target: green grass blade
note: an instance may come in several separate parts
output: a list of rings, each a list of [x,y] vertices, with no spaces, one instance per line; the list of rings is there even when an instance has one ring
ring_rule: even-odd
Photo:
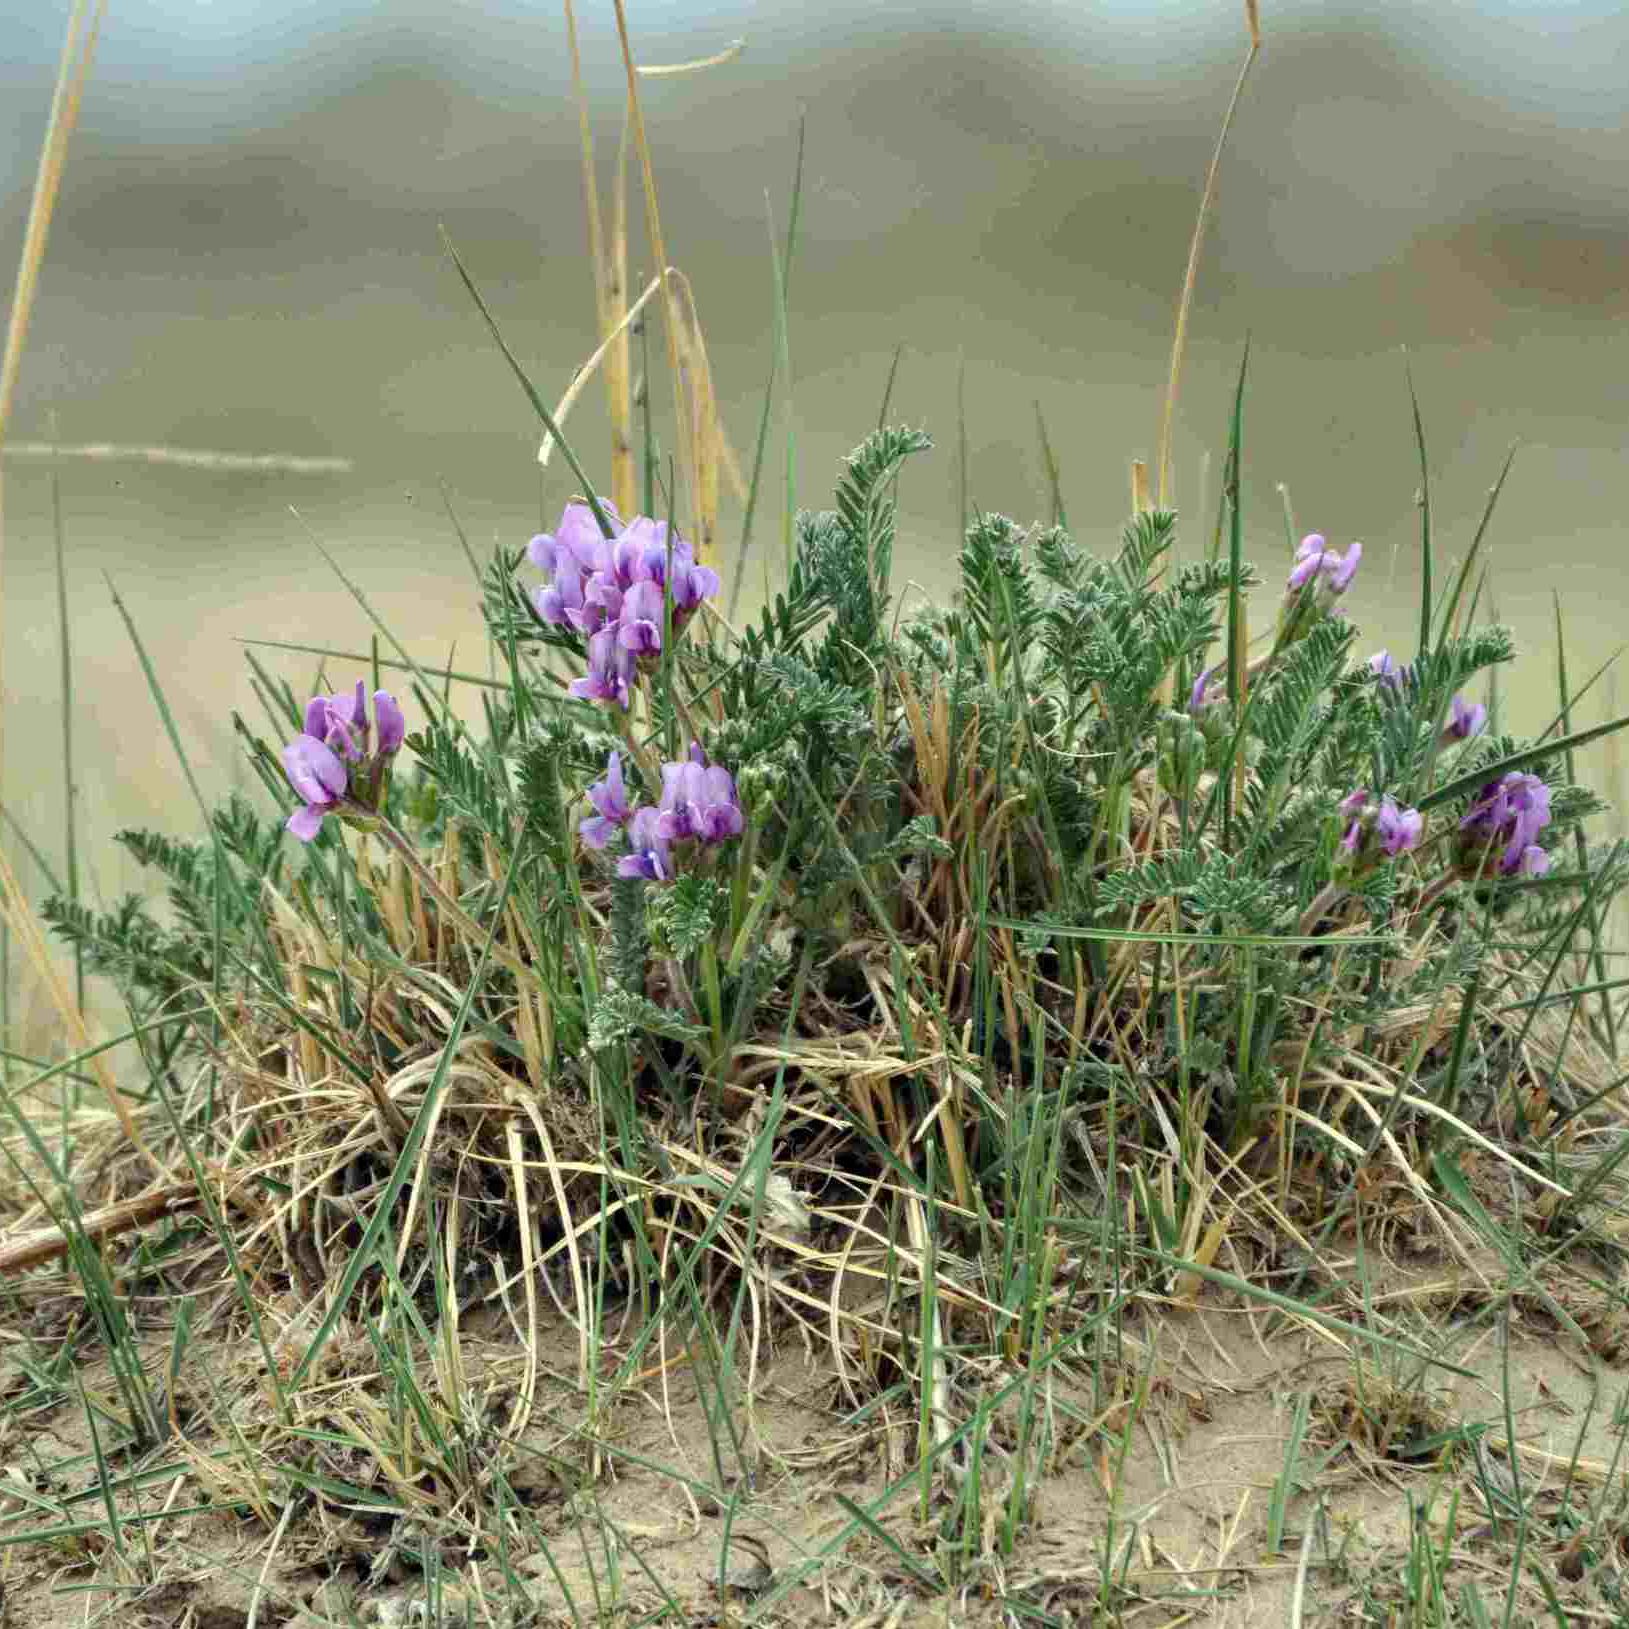
[[[904,348],[903,342],[895,347],[880,404],[876,427],[879,433],[885,428]]]
[[[1470,548],[1455,577],[1452,591],[1442,608],[1438,621],[1437,644],[1451,635],[1466,587],[1470,580],[1494,512],[1513,463],[1517,448],[1512,445],[1495,483],[1491,489]]]
[[[289,1391],[295,1391],[322,1353],[346,1309],[360,1279],[373,1262],[391,1222],[395,1204],[413,1168],[445,1084],[455,1054],[491,962],[491,954],[522,856],[526,853],[525,828],[523,824],[494,907],[492,924],[441,1051],[437,1066],[367,1226],[332,1297],[330,1308],[312,1336],[307,1350],[288,1381]]]
[[[80,881],[77,835],[77,791],[73,740],[74,696],[72,650],[66,576],[66,548],[59,476],[53,460],[50,484],[55,554],[55,579],[58,629],[62,767],[64,806],[64,862],[67,886],[65,895],[76,907],[80,901]],[[85,976],[83,948],[76,943],[74,950],[76,1004],[83,1010],[85,999]]]
[[[1037,398],[1034,403],[1039,443],[1046,475],[1051,508],[1051,525],[1067,530],[1068,525],[1066,509],[1062,493],[1060,470],[1048,433],[1040,402]]]
[[[1485,784],[1515,770],[1520,770],[1614,734],[1629,725],[1629,714],[1615,720],[1547,742],[1519,750],[1493,763],[1457,777],[1417,799],[1417,807],[1424,811],[1476,790]]]
[[[456,670],[421,665],[411,660],[395,660],[381,656],[378,660],[380,668],[406,672],[419,676],[472,685],[483,688],[502,691],[508,688],[504,681]],[[238,636],[235,642],[247,646],[275,649],[347,661],[357,665],[366,664],[373,659],[368,653],[276,640]]]
[[[492,314],[464,265],[444,226],[439,229],[443,245],[465,287],[486,323],[494,341],[515,375],[525,395],[578,481],[584,498],[604,536],[610,538],[616,534],[616,529],[603,507],[594,485],[589,479],[571,446],[505,340]]]
[[[1405,361],[1405,370],[1410,398],[1413,426],[1420,471],[1421,547],[1421,584],[1419,633],[1417,659],[1422,665],[1429,656],[1433,613],[1433,548],[1429,469],[1423,423],[1411,369]]]

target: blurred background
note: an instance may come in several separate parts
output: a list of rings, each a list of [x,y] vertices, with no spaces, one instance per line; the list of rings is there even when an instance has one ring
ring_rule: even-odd
[[[421,660],[480,660],[474,589],[437,489],[440,478],[476,548],[525,540],[571,489],[559,465],[539,487],[536,425],[438,246],[444,223],[546,397],[556,398],[595,343],[574,108],[560,10],[508,0],[112,0],[57,208],[12,436],[348,459],[347,473],[267,474],[66,459],[59,466],[77,669],[78,754],[89,882],[106,893],[130,880],[101,838],[125,823],[196,825],[107,588],[111,576],[148,642],[210,788],[234,778],[229,707],[247,705],[240,636],[366,648],[367,622],[312,546],[335,549]],[[1200,188],[1247,40],[1235,0],[912,0],[630,0],[637,56],[665,64],[747,45],[727,67],[642,82],[671,258],[693,279],[731,440],[748,457],[770,356],[772,291],[766,207],[784,231],[800,113],[807,113],[806,188],[790,301],[799,502],[827,504],[839,458],[874,425],[894,347],[904,346],[893,410],[940,439],[903,483],[902,571],[942,588],[957,546],[956,397],[964,367],[972,499],[1028,522],[1047,512],[1034,404],[1046,414],[1076,535],[1110,546],[1128,510],[1128,460],[1153,457],[1173,316]],[[1369,647],[1408,646],[1419,530],[1404,348],[1426,417],[1440,546],[1462,552],[1510,442],[1524,443],[1489,539],[1492,598],[1529,653],[1503,695],[1518,723],[1547,722],[1554,701],[1552,591],[1561,593],[1574,679],[1608,655],[1625,625],[1627,233],[1624,193],[1629,7],[1551,0],[1263,0],[1264,48],[1239,112],[1198,288],[1175,459],[1177,507],[1213,511],[1230,394],[1246,334],[1253,344],[1245,448],[1248,553],[1275,571],[1285,549],[1281,482],[1300,526],[1367,549],[1352,605]],[[50,853],[60,852],[59,710],[49,466],[25,452],[8,457],[4,572],[5,804]],[[68,0],[33,0],[0,17],[0,253],[11,279],[51,93]],[[609,3],[579,0],[603,183],[617,147],[624,83]],[[590,470],[605,470],[602,395],[591,390],[573,430]],[[302,690],[313,663],[267,653]],[[1603,684],[1581,711],[1593,723],[1610,699]]]

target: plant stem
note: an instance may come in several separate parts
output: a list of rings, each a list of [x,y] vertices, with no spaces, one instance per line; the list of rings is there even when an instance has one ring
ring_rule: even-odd
[[[487,940],[488,930],[475,921],[437,880],[402,833],[382,816],[374,816],[378,824],[371,829],[398,855],[443,912],[479,944]],[[498,938],[497,925],[492,930],[491,954],[521,980],[535,979],[533,970],[504,946]]]
[[[1342,897],[1348,891],[1341,884],[1332,883],[1327,885],[1314,899],[1303,914],[1298,925],[1298,933],[1305,935],[1311,934],[1321,919]]]

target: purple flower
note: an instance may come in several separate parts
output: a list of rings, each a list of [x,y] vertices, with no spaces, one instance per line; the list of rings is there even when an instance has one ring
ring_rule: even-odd
[[[569,694],[578,699],[614,702],[626,711],[630,700],[630,686],[637,673],[636,656],[619,641],[617,624],[608,624],[595,632],[589,639],[589,674],[570,683]]]
[[[1362,545],[1354,542],[1344,556],[1329,546],[1322,534],[1309,534],[1301,543],[1287,585],[1289,594],[1293,596],[1315,578],[1320,579],[1320,587],[1331,601],[1345,591],[1355,576],[1361,559]]]
[[[1383,852],[1390,858],[1417,847],[1423,834],[1424,818],[1418,809],[1401,809],[1390,796],[1383,798],[1375,823],[1376,830]]]
[[[1517,874],[1531,878],[1541,877],[1547,874],[1551,867],[1551,856],[1538,844],[1530,844],[1523,852],[1517,867]]]
[[[1371,672],[1380,684],[1393,689],[1401,688],[1403,680],[1403,669],[1396,663],[1389,650],[1383,649],[1371,657],[1368,665]]]
[[[373,698],[378,732],[377,753],[384,755],[393,756],[400,748],[405,738],[405,717],[399,705],[390,694],[381,690],[375,692]]]
[[[1479,870],[1489,849],[1501,843],[1505,848],[1496,868],[1501,875],[1516,875],[1528,864],[1528,849],[1537,847],[1536,836],[1550,821],[1550,789],[1535,775],[1513,770],[1498,781],[1485,785],[1478,798],[1461,821],[1462,863],[1473,872]],[[1529,871],[1522,874],[1543,874]]]
[[[358,761],[366,755],[369,729],[364,683],[359,678],[353,691],[314,697],[308,702],[304,717],[304,734],[322,742],[345,761]]]
[[[662,647],[662,632],[666,613],[663,589],[649,578],[636,581],[628,590],[622,601],[619,623],[619,640],[625,648],[637,654],[658,654]]]
[[[1357,788],[1337,805],[1337,814],[1346,825],[1339,843],[1347,858],[1341,862],[1359,875],[1371,870],[1378,859],[1375,848],[1386,858],[1394,858],[1417,847],[1423,837],[1424,819],[1419,810],[1400,807],[1390,795],[1383,796],[1377,806],[1368,788]]]
[[[547,574],[556,574],[565,560],[573,561],[584,576],[597,568],[600,549],[605,541],[589,504],[574,501],[565,506],[560,524],[554,534],[543,533],[533,538],[527,547],[527,556],[531,563]],[[621,523],[616,510],[608,501],[601,499],[601,507],[613,523]]]
[[[583,590],[585,604],[578,630],[590,635],[608,624],[617,624],[623,611],[624,592],[608,572],[599,571],[588,578]]]
[[[1207,693],[1207,687],[1212,676],[1219,670],[1216,666],[1201,671],[1193,684],[1190,695],[1189,708],[1190,713],[1197,714],[1213,700]]]
[[[617,558],[619,572],[624,572],[628,583],[643,579],[653,580],[660,586],[665,585],[670,548],[675,565],[693,558],[690,545],[673,533],[671,539],[667,522],[639,516],[628,527],[619,542]]]
[[[721,587],[721,580],[713,569],[693,562],[686,544],[684,560],[675,555],[671,593],[676,611],[686,616],[694,612],[703,600],[717,595]]]
[[[659,656],[668,629],[676,634],[704,600],[720,592],[718,574],[696,563],[692,546],[670,531],[667,523],[639,515],[625,525],[614,509],[602,504],[618,529],[612,538],[602,536],[588,504],[567,504],[556,532],[539,534],[528,545],[527,556],[548,578],[534,593],[538,616],[552,627],[570,627],[589,639],[590,672],[572,684],[571,693],[583,699],[616,701],[626,709],[639,662]]]
[[[287,779],[306,805],[289,818],[287,829],[302,841],[312,841],[328,812],[345,812],[364,817],[376,814],[385,798],[392,761],[405,737],[405,720],[400,706],[388,692],[376,691],[373,697],[374,725],[369,724],[365,686],[359,679],[353,691],[313,697],[305,708],[303,732],[284,747],[282,759]],[[369,746],[376,727],[377,740]]]
[[[720,844],[742,834],[744,819],[733,778],[723,767],[695,761],[699,746],[693,745],[691,759],[663,765],[663,793],[658,807],[662,832],[671,841],[697,839],[706,844]]]
[[[641,878],[651,881],[669,881],[674,875],[669,840],[661,830],[661,820],[657,809],[647,806],[634,811],[628,826],[629,852],[618,860],[617,875],[624,878]]]
[[[571,625],[581,630],[585,603],[582,570],[575,560],[563,557],[555,569],[551,580],[535,591],[535,601],[539,615],[550,625],[560,627]]]
[[[579,834],[588,847],[602,851],[618,829],[628,823],[633,813],[628,805],[618,752],[612,751],[609,755],[605,779],[590,786],[587,794],[597,813],[582,819],[579,826]]]
[[[340,807],[348,787],[348,773],[339,756],[322,741],[303,732],[284,747],[282,757],[285,773],[296,793],[305,800],[305,807],[295,812],[287,821],[287,829],[302,841],[309,842],[318,834],[324,816]]]
[[[1450,718],[1443,731],[1442,744],[1469,739],[1484,730],[1487,719],[1487,709],[1482,703],[1468,703],[1463,695],[1456,693],[1452,699]]]

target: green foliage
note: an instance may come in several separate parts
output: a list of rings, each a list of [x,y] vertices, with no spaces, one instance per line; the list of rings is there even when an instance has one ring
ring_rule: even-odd
[[[662,894],[651,913],[658,931],[674,955],[685,957],[692,955],[713,937],[718,925],[723,895],[717,880],[710,877],[686,876],[677,879],[673,887]]]
[[[961,554],[962,598],[979,642],[988,654],[994,673],[1004,673],[1010,664],[1021,666],[1043,618],[1023,557],[1024,533],[1014,522],[999,514],[980,515],[968,529]]]
[[[923,432],[891,427],[872,434],[847,460],[836,493],[836,511],[797,516],[798,560],[832,611],[832,621],[816,665],[831,678],[852,681],[884,638],[889,602],[896,508],[891,485],[905,459],[933,445]]]
[[[673,1013],[621,985],[608,988],[595,1007],[590,1019],[587,1041],[590,1050],[599,1052],[644,1036],[693,1043],[703,1039],[705,1032],[696,1026],[687,1024]]]
[[[40,907],[44,920],[62,940],[83,950],[88,971],[107,977],[129,996],[138,1015],[143,1016],[210,978],[209,950],[194,934],[176,931],[159,924],[140,895],[124,895],[112,910],[100,913],[61,897],[50,898]]]

